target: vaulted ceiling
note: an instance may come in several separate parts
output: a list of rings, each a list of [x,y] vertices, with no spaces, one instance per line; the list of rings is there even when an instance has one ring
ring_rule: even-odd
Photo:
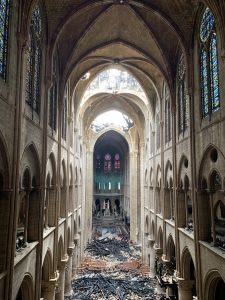
[[[57,48],[60,61],[61,84],[63,89],[68,78],[70,78],[71,94],[76,87],[75,100],[77,107],[87,86],[97,73],[108,67],[118,65],[126,69],[135,76],[144,88],[154,110],[154,100],[156,95],[161,95],[163,81],[166,81],[172,95],[175,79],[178,59],[182,51],[187,59],[193,47],[193,39],[196,23],[196,19],[204,4],[209,6],[213,11],[221,28],[224,19],[220,14],[219,6],[225,5],[225,0],[219,0],[219,5],[217,0],[142,0],[44,0],[46,14],[49,57]],[[83,81],[79,80],[86,72],[90,72],[90,79]]]

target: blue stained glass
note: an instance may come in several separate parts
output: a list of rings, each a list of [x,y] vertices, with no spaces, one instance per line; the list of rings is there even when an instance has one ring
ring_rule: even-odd
[[[8,0],[0,0],[0,77],[4,79],[5,80],[6,79],[7,63],[7,59],[8,41],[8,31],[9,13],[9,9],[10,1]]]
[[[32,60],[33,46],[33,42],[31,45],[32,40],[30,38],[27,47],[27,68],[26,85],[26,100],[31,106],[32,90]]]
[[[207,66],[208,68],[207,58],[207,54],[204,48],[201,51],[201,92],[202,110],[202,116],[204,117],[208,115],[209,113],[209,98],[208,81],[208,71]]]
[[[36,5],[33,11],[32,16],[31,24],[33,32],[35,32],[39,37],[41,34],[42,30],[42,26],[40,10],[38,5]]]
[[[39,96],[40,88],[40,70],[41,56],[41,52],[38,45],[35,53],[34,70],[34,87],[33,104],[33,108],[38,114],[39,110],[39,100],[40,94]]]
[[[200,27],[200,37],[203,43],[204,42],[208,39],[208,38],[214,25],[214,17],[209,8],[206,8],[204,13],[202,17],[202,21]]]
[[[217,43],[217,39],[216,34],[213,34],[211,38],[210,45],[210,75],[211,93],[212,111],[216,111],[219,107],[220,106],[219,89],[219,77],[218,62]]]

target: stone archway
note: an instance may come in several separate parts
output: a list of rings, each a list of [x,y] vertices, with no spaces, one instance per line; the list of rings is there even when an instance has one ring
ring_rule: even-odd
[[[205,300],[224,300],[225,290],[225,283],[224,278],[222,278],[220,273],[216,270],[212,270],[207,276],[205,281],[204,284],[204,289],[203,293],[204,297]]]
[[[25,274],[25,275],[22,282],[16,297],[16,300],[29,300],[34,299],[34,288],[33,279],[31,275],[29,274]]]

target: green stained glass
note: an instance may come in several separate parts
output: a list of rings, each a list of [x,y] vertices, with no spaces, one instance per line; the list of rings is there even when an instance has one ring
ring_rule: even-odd
[[[7,59],[8,41],[8,33],[9,13],[9,9],[10,1],[8,0],[0,0],[0,77],[5,80],[6,79],[7,65]]]

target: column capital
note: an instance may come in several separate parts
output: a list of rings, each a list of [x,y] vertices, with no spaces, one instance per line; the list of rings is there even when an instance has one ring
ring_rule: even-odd
[[[156,243],[154,246],[154,248],[156,252],[156,256],[162,256],[163,252],[163,249],[162,248],[158,248]]]
[[[60,261],[59,266],[59,270],[61,270],[65,269],[66,263],[68,262],[68,258],[69,258],[67,254],[66,254],[62,260]]]
[[[147,238],[148,243],[151,248],[154,246],[155,240],[156,239],[154,239],[149,235]]]
[[[177,278],[178,282],[178,285],[179,289],[185,290],[186,291],[190,291],[193,287],[194,283],[195,284],[194,280],[186,280],[182,278]]]
[[[73,254],[73,251],[75,247],[75,245],[71,245],[71,246],[67,248],[67,253],[70,258]]]
[[[54,278],[52,278],[48,281],[42,281],[41,286],[44,292],[51,292],[55,291],[57,283],[59,277],[59,273],[57,270],[54,275]]]

